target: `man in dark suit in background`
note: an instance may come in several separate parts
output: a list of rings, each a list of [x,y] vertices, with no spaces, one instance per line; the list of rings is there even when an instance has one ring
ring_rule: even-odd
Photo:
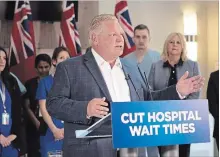
[[[215,138],[218,149],[219,151],[219,70],[215,71],[210,74],[210,78],[208,84],[207,93],[207,97],[209,104],[209,110],[213,117],[215,121],[214,127],[214,131],[213,136]]]
[[[91,50],[84,55],[72,58],[59,64],[55,73],[53,86],[48,96],[47,103],[47,111],[53,116],[64,121],[64,128],[65,134],[64,138],[63,155],[65,157],[116,157],[116,150],[113,149],[112,144],[112,138],[77,139],[75,134],[75,130],[87,129],[92,124],[108,114],[108,102],[139,101],[150,100],[149,89],[137,79],[138,71],[134,68],[127,66],[119,57],[123,52],[124,41],[123,36],[124,33],[115,15],[103,14],[95,17],[92,21],[89,27],[89,37],[91,46]],[[164,100],[179,99],[191,93],[198,91],[203,85],[204,80],[202,77],[198,76],[187,79],[188,73],[186,72],[178,82],[177,85],[175,85],[160,91],[152,92],[153,98],[156,100]],[[137,149],[133,148],[134,149],[124,149],[120,150],[121,157],[137,157]],[[97,132],[97,134],[102,133],[111,134],[111,124],[109,123],[103,125]]]

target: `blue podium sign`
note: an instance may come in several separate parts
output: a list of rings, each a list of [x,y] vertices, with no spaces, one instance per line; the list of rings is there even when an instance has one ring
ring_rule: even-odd
[[[172,100],[170,101],[156,101],[134,102],[117,102],[111,103],[113,147],[116,148],[131,148],[151,146],[176,145],[174,144],[204,143],[210,141],[209,123],[209,119],[208,100]]]

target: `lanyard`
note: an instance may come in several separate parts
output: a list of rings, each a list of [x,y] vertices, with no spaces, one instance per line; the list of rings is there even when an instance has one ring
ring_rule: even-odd
[[[2,89],[0,90],[0,94],[2,99],[4,111],[6,114],[6,109],[5,102],[6,98],[5,91],[5,86],[2,82]]]

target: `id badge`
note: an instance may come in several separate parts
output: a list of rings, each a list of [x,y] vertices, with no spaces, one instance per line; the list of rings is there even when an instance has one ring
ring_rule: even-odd
[[[7,113],[2,113],[2,125],[9,125],[9,114]]]

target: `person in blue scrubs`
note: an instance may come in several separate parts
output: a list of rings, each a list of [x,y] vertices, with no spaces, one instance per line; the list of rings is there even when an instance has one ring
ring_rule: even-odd
[[[139,24],[141,25],[137,25],[134,29],[134,35],[133,40],[135,44],[136,48],[137,49],[133,52],[127,55],[122,59],[131,66],[133,67],[137,67],[138,66],[144,78],[140,78],[140,79],[143,83],[146,82],[142,79],[148,78],[152,64],[160,60],[160,56],[159,52],[149,49],[150,38],[150,32],[149,28],[145,25],[143,24]],[[157,157],[159,156],[159,152],[157,147],[149,147],[144,150],[143,148],[139,148],[139,156]],[[145,154],[146,152],[146,156]]]
[[[160,56],[159,52],[149,49],[150,37],[150,33],[149,29],[146,25],[142,24],[138,25],[134,28],[134,35],[133,40],[135,44],[136,48],[137,49],[133,52],[125,56],[123,59],[124,60],[130,64],[132,66],[139,66],[142,72],[146,74],[146,77],[148,77],[151,67],[152,63],[157,62],[159,59],[160,61]]]
[[[37,91],[36,95],[36,99],[39,101],[40,111],[41,114],[48,127],[46,130],[45,136],[41,136],[40,138],[41,156],[43,157],[47,157],[49,152],[62,151],[62,147],[64,135],[64,125],[62,121],[50,116],[46,108],[46,99],[49,92],[53,84],[53,74],[48,76],[47,76],[40,80]],[[61,62],[69,58],[70,58],[69,51],[64,47],[58,47],[54,50],[52,58],[52,63],[55,68]]]
[[[19,153],[19,151],[18,151],[21,147],[21,139],[20,133],[21,127],[21,93],[18,84],[17,80],[10,74],[9,69],[8,59],[6,51],[4,49],[0,47],[0,97],[1,95],[0,104],[0,156],[5,157],[17,157]]]

